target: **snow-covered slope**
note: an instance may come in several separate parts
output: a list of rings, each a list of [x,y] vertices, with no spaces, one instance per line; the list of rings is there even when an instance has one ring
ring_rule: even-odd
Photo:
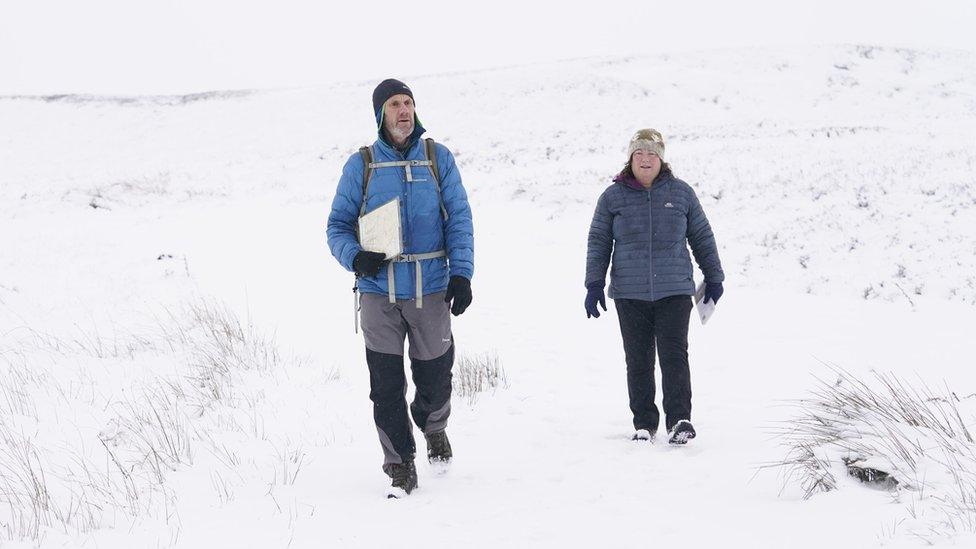
[[[350,275],[336,265],[325,247],[324,224],[341,165],[373,136],[369,98],[374,82],[356,82],[315,89],[224,92],[172,97],[0,97],[0,351],[7,407],[0,406],[7,448],[35,449],[58,502],[102,502],[82,534],[52,519],[36,528],[1,514],[8,535],[41,530],[44,543],[186,546],[452,546],[555,546],[669,543],[773,547],[912,543],[904,511],[885,494],[850,487],[803,503],[770,472],[753,477],[758,466],[783,457],[765,429],[790,416],[781,400],[800,396],[826,360],[860,373],[875,367],[952,383],[965,395],[976,391],[969,368],[976,346],[968,339],[976,291],[976,55],[842,46],[827,49],[739,50],[633,58],[588,59],[476,72],[403,77],[412,87],[428,134],[453,149],[472,202],[476,227],[475,303],[454,325],[461,353],[497,352],[510,387],[457,406],[450,430],[458,460],[449,477],[433,478],[422,467],[419,493],[403,502],[385,502],[360,337],[352,333]],[[664,132],[674,173],[695,186],[716,233],[727,277],[727,292],[712,324],[691,328],[697,440],[684,450],[630,444],[622,352],[613,311],[594,322],[581,312],[586,229],[597,197],[622,164],[632,131],[651,126]],[[246,326],[241,362],[215,386],[201,381],[201,356],[215,353],[184,324],[200,317],[183,310],[201,298],[224,301]],[[143,449],[133,422],[151,401],[185,421],[190,458],[159,469],[129,466],[130,482],[108,462]],[[283,358],[268,362],[260,335],[274,332]],[[109,486],[144,497],[112,499],[79,486]],[[0,451],[8,475],[33,468]],[[77,480],[80,462],[94,469],[87,483]]]
[[[412,78],[421,115],[432,135],[454,148],[475,201],[529,200],[547,215],[569,215],[589,208],[594,196],[620,164],[627,138],[636,127],[657,126],[668,136],[669,157],[678,175],[695,185],[722,233],[731,271],[739,282],[762,288],[775,283],[811,293],[893,299],[923,296],[974,301],[974,157],[976,129],[976,61],[971,54],[925,52],[854,46],[819,50],[740,50],[643,58],[586,60],[491,71]],[[335,174],[348,155],[371,138],[368,98],[372,81],[323,89],[199,94],[194,96],[117,98],[74,96],[0,99],[5,141],[1,153],[4,201],[17,201],[14,213],[53,200],[67,204],[98,204],[118,209],[267,192],[286,192],[303,200],[328,197]]]

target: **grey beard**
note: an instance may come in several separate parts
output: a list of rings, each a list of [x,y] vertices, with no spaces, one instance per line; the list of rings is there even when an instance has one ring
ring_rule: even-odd
[[[413,126],[407,131],[403,130],[398,127],[395,127],[387,131],[394,142],[406,142],[410,135],[413,131]]]

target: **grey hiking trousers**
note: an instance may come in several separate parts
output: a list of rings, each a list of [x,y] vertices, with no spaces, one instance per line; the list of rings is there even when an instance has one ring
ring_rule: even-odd
[[[423,308],[417,308],[414,299],[398,300],[392,304],[386,295],[364,293],[361,297],[361,315],[370,379],[370,398],[373,403],[373,414],[384,456],[384,464],[401,463],[413,460],[416,453],[416,446],[407,410],[406,396],[407,388],[404,367],[404,341],[408,340],[411,371],[416,391],[414,400],[409,407],[414,422],[425,434],[444,430],[449,416],[454,348],[451,330],[449,304],[444,301],[445,291],[424,296]]]

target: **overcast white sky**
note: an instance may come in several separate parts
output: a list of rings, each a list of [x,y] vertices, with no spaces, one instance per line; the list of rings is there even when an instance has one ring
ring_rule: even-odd
[[[600,0],[585,3],[514,0],[471,2],[440,0],[341,2],[302,0],[0,0],[0,94],[97,93],[125,94],[182,93],[219,89],[290,87],[353,80],[369,80],[551,60],[613,54],[645,54],[756,45],[771,46],[801,44],[858,43],[976,51],[976,0],[933,0],[928,3],[903,0],[735,0],[670,1]]]

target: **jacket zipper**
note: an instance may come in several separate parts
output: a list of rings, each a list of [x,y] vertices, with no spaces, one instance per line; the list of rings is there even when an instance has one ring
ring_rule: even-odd
[[[412,240],[410,237],[409,214],[411,203],[411,186],[406,177],[406,170],[410,168],[404,166],[402,176],[402,184],[404,187],[404,209],[401,222],[402,240],[402,253],[410,253],[407,251],[412,245]],[[410,283],[407,288],[414,288],[416,284],[414,279],[413,269],[407,269],[407,277]],[[409,150],[405,152],[400,152],[394,148],[394,150],[401,161],[406,161]],[[397,286],[398,294],[401,286]]]
[[[654,234],[653,229],[653,217],[651,203],[651,188],[648,188],[646,192],[646,201],[648,210],[649,226],[649,255],[648,259],[649,269],[649,280],[651,297],[651,301],[653,301],[654,295],[654,284],[653,280],[654,276],[653,261],[653,238]]]

